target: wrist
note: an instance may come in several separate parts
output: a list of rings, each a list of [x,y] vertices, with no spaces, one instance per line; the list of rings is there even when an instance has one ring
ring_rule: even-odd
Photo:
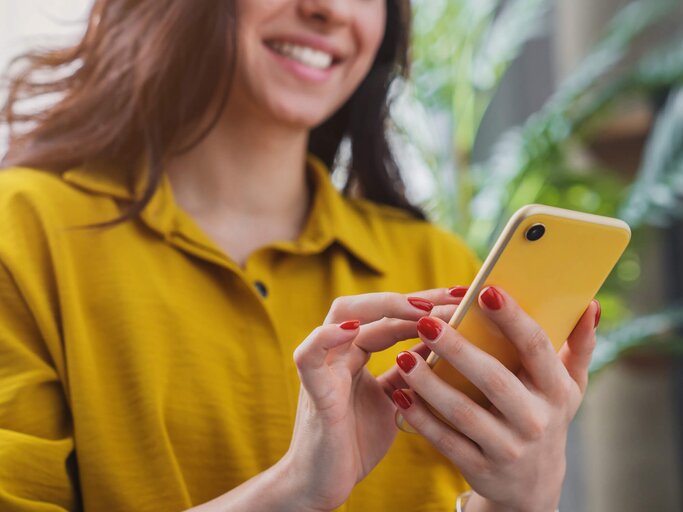
[[[307,481],[300,477],[306,472],[300,470],[288,453],[270,469],[269,482],[276,491],[279,497],[277,507],[270,509],[282,512],[330,512],[327,509],[314,506],[310,498]],[[272,492],[269,486],[262,491],[268,493]]]
[[[286,456],[273,466],[225,494],[209,502],[193,508],[189,512],[330,512],[322,509],[311,507],[306,500],[305,487],[304,482],[300,482],[297,476],[301,474],[292,467],[289,460]]]
[[[556,506],[541,505],[535,506],[536,505],[518,507],[514,507],[494,502],[480,495],[472,490],[470,495],[464,496],[461,502],[461,508],[462,512],[558,512]]]

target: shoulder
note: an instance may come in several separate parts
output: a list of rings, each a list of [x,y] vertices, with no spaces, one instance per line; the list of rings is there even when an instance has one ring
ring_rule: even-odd
[[[48,171],[30,168],[14,167],[0,170],[0,222],[14,221],[24,224],[33,220],[39,220],[45,223],[52,223],[78,221],[92,222],[91,215],[104,205],[101,201],[103,197],[98,197],[83,190],[66,181],[60,174]]]
[[[58,175],[34,169],[24,168],[11,168],[0,170],[0,225],[2,225],[3,232],[28,235],[28,230],[50,222],[59,210],[60,198],[67,194],[67,190]]]
[[[15,167],[0,170],[0,213],[4,216],[11,213],[17,208],[30,207],[34,210],[53,210],[62,205],[66,200],[73,199],[75,192],[71,186],[62,180],[59,175],[51,172],[28,168]]]
[[[50,192],[59,191],[63,191],[65,185],[60,177],[54,173],[31,168],[13,167],[0,170],[0,201],[4,202],[16,196],[34,196],[38,197]]]
[[[17,268],[36,268],[40,265],[46,265],[47,259],[57,251],[66,251],[75,233],[72,228],[94,224],[116,217],[117,205],[107,198],[86,192],[63,179],[60,174],[36,169],[14,167],[0,170],[0,230],[3,235],[0,239],[0,260]]]
[[[480,265],[480,260],[460,236],[430,221],[415,218],[409,213],[401,209],[361,199],[350,199],[351,204],[366,220],[369,228],[384,254],[384,259],[398,270],[402,269],[418,269],[439,284],[445,279],[455,279],[462,282],[456,282],[452,284],[468,284],[474,277]]]

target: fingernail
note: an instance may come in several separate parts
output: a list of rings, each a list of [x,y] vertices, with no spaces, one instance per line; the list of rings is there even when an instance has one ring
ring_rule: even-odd
[[[406,300],[413,306],[421,310],[429,312],[433,309],[434,305],[433,303],[425,299],[414,297],[410,297]]]
[[[595,316],[595,318],[594,329],[598,327],[600,321],[601,315],[601,307],[600,303],[597,299],[593,299],[597,306],[597,310]]]
[[[340,324],[339,325],[340,328],[346,330],[353,330],[358,329],[360,325],[360,321],[358,320],[350,320],[344,322]]]
[[[419,332],[421,334],[430,341],[434,341],[441,334],[442,327],[439,321],[434,318],[430,317],[422,317],[417,323],[417,329]]]
[[[395,404],[402,409],[408,409],[412,405],[412,401],[406,393],[399,389],[396,389],[392,394],[392,398]]]
[[[503,305],[503,297],[494,287],[490,286],[485,289],[480,296],[482,301],[488,309],[495,310],[499,310]]]
[[[456,298],[460,298],[464,297],[468,290],[468,287],[464,286],[458,286],[448,289],[448,293],[452,296]]]
[[[396,358],[396,361],[399,367],[406,373],[410,373],[416,365],[417,361],[415,357],[409,352],[400,352]]]

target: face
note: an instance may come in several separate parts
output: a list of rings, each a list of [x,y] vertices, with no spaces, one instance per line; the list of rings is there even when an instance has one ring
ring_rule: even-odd
[[[386,15],[386,0],[238,0],[239,27],[237,61],[230,104],[246,114],[265,116],[271,121],[308,129],[315,127],[334,113],[352,94],[369,71],[384,34]]]

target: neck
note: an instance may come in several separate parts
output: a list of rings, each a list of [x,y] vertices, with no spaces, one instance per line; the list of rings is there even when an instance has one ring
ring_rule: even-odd
[[[250,116],[237,117],[225,114],[221,120],[201,143],[188,152],[172,160],[166,169],[178,204],[190,214],[202,216],[244,215],[253,218],[291,219],[295,223],[300,221],[307,211],[309,193],[306,182],[305,163],[308,135],[307,130],[270,123]]]

